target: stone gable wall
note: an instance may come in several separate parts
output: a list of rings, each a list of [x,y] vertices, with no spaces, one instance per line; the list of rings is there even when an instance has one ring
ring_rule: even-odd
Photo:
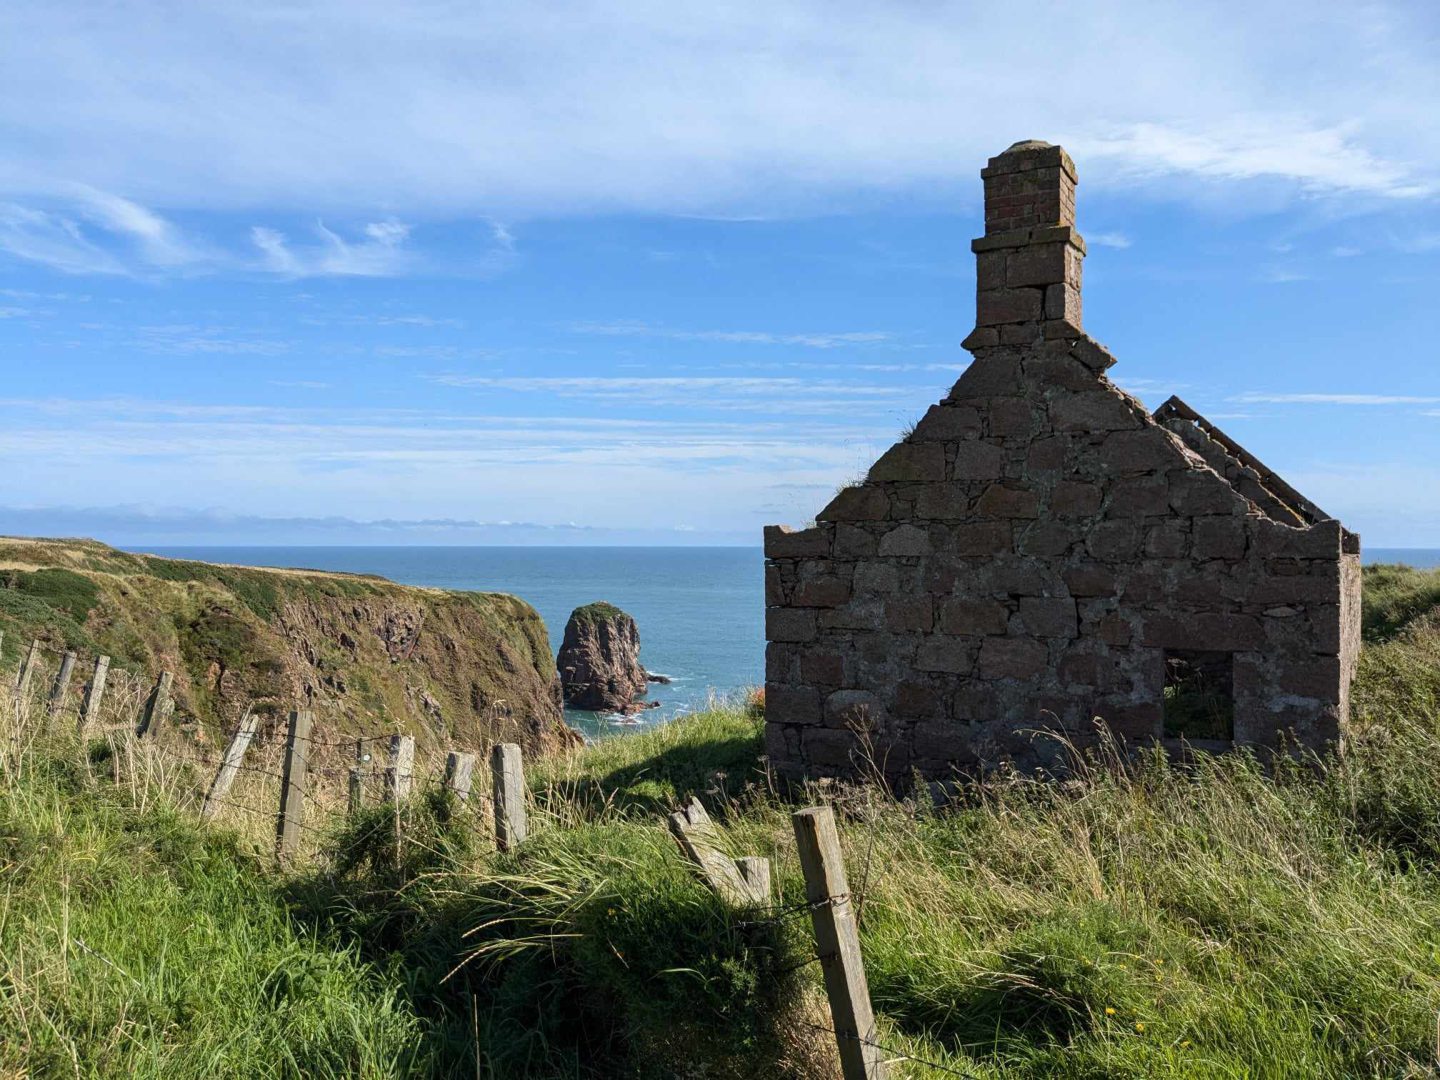
[[[1024,767],[1052,763],[1060,747],[1039,728],[1087,739],[1097,717],[1131,741],[1160,738],[1165,649],[1233,653],[1234,741],[1270,747],[1289,737],[1316,748],[1339,738],[1358,644],[1358,552],[1337,521],[1281,524],[1263,507],[1103,375],[1114,359],[1079,329],[1079,265],[1084,245],[1066,224],[1038,225],[1025,214],[1066,214],[1065,194],[1027,201],[1010,184],[995,233],[977,242],[979,326],[966,343],[976,358],[945,399],[875,463],[863,484],[842,490],[808,530],[766,529],[767,752],[782,774],[827,775],[853,771],[862,753],[895,777],[989,768],[1008,760]],[[1040,186],[1074,180],[1062,150],[1023,144],[1029,172],[1048,171]],[[986,170],[986,184],[1009,175],[1003,155]]]

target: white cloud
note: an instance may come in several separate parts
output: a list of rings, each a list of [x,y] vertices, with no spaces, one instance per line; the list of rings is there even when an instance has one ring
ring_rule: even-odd
[[[298,248],[279,230],[266,226],[255,226],[251,231],[252,242],[261,254],[261,264],[266,270],[285,277],[335,276],[385,277],[404,273],[414,263],[414,255],[406,246],[410,233],[410,226],[394,220],[366,224],[363,229],[364,240],[347,240],[321,222],[315,222],[314,231],[318,241]]]
[[[75,182],[168,210],[277,208],[286,214],[370,214],[379,206],[410,219],[633,209],[749,219],[828,208],[860,191],[923,188],[952,203],[946,185],[972,184],[978,164],[1017,138],[1036,136],[1067,143],[1088,186],[1135,185],[1167,197],[1181,178],[1228,186],[1276,179],[1306,194],[1413,198],[1436,191],[1440,133],[1431,116],[1440,91],[1435,24],[1425,5],[1379,2],[1339,7],[1254,0],[1240,17],[1222,0],[1160,6],[1133,0],[1007,4],[873,4],[850,0],[744,0],[731,4],[576,1],[549,15],[532,5],[457,5],[444,0],[162,5],[123,0],[103,5],[14,3],[0,7],[0,129],[8,134],[0,184],[16,201]]]
[[[1126,249],[1132,246],[1132,242],[1127,235],[1117,232],[1084,233],[1084,238],[1088,246],[1098,246],[1119,249]]]
[[[613,323],[578,323],[572,329],[578,333],[608,336],[649,337],[671,340],[708,341],[731,344],[752,344],[798,346],[822,349],[827,349],[847,346],[879,344],[891,341],[895,335],[885,332],[847,332],[782,334],[770,332],[710,330],[693,331],[661,328],[638,322],[617,322]]]
[[[1405,405],[1440,403],[1440,397],[1365,393],[1248,393],[1232,397],[1228,400],[1238,403],[1295,404],[1324,404],[1354,406],[1372,406]]]

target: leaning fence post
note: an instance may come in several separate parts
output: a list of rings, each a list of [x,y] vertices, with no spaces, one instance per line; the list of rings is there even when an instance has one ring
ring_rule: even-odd
[[[528,829],[526,815],[522,752],[520,746],[510,743],[497,743],[492,748],[491,759],[494,805],[495,839],[497,850],[504,852],[512,851],[526,839]]]
[[[761,859],[754,860],[765,864],[763,892],[756,892],[741,860],[732,859],[722,851],[718,832],[698,799],[692,796],[689,802],[679,810],[670,814],[667,820],[669,830],[688,859],[695,864],[713,891],[727,903],[739,907],[766,903],[769,896],[769,872],[768,861]],[[758,875],[758,870],[749,871]]]
[[[233,783],[257,728],[259,717],[248,708],[237,729],[224,750],[220,767],[210,786],[201,814],[202,819],[207,820],[214,816]]]
[[[304,709],[290,712],[282,779],[280,812],[277,824],[277,854],[282,863],[291,859],[298,847],[306,794],[309,740],[314,713]]]
[[[160,725],[168,715],[172,706],[171,693],[173,674],[167,671],[162,671],[146,702],[137,735],[152,737],[156,734]]]
[[[385,796],[387,800],[396,801],[402,800],[408,796],[411,790],[415,744],[414,737],[394,734],[391,738],[389,748],[389,764],[384,773]]]
[[[772,869],[770,859],[758,856],[745,856],[735,860],[736,866],[749,889],[752,902],[756,904],[763,904],[768,902],[772,891],[771,876]]]
[[[884,1080],[887,1074],[881,1051],[874,1043],[876,1033],[874,1016],[861,956],[856,923],[832,808],[826,806],[804,809],[792,815],[818,954],[821,961],[844,1080]]]
[[[39,639],[33,639],[28,651],[22,660],[17,674],[14,693],[18,697],[23,698],[39,662],[42,646]]]
[[[91,678],[86,686],[79,719],[79,727],[82,734],[96,721],[108,676],[110,658],[104,655],[97,657]]]
[[[51,688],[48,704],[48,712],[52,717],[61,710],[66,697],[76,661],[76,655],[74,651],[67,650],[63,655],[60,667]]]
[[[449,790],[461,801],[468,801],[471,793],[475,754],[453,751],[447,752],[444,777],[444,787]]]

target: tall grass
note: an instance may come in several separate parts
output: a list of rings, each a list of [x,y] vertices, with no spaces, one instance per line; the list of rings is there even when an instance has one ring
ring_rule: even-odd
[[[896,1076],[1024,1077],[1389,1077],[1434,1075],[1440,955],[1440,632],[1423,612],[1403,618],[1366,648],[1354,693],[1355,731],[1339,754],[1266,766],[1242,754],[1184,764],[1110,745],[1076,758],[1073,777],[1056,785],[998,776],[945,806],[829,783],[786,793],[763,768],[759,718],[735,704],[531,766],[532,839],[513,856],[493,852],[482,799],[467,807],[426,785],[404,806],[371,806],[355,819],[321,818],[302,866],[283,874],[272,868],[269,829],[227,818],[202,830],[193,815],[202,778],[129,741],[83,746],[60,731],[38,736],[33,716],[8,731],[0,771],[0,1071],[41,1075],[125,1076],[833,1077],[835,1065],[788,818],[797,805],[825,800],[837,806],[873,998]],[[767,855],[776,867],[773,912],[730,912],[694,877],[664,832],[660,811],[694,794],[707,804],[731,853]]]

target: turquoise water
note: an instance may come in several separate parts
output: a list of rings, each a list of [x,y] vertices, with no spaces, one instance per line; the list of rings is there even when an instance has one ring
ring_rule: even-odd
[[[759,548],[347,547],[150,547],[152,553],[169,557],[256,566],[299,567],[378,575],[406,584],[452,589],[514,593],[541,612],[556,651],[573,608],[601,599],[617,605],[636,618],[641,638],[641,660],[648,670],[673,677],[671,685],[651,684],[647,697],[662,706],[638,715],[639,724],[623,725],[598,714],[569,710],[567,720],[591,737],[634,731],[705,705],[712,693],[725,694],[764,683],[763,558]]]
[[[151,549],[159,555],[256,566],[303,567],[379,575],[409,585],[512,593],[530,602],[542,615],[557,650],[571,609],[600,599],[614,603],[637,618],[642,644],[642,661],[649,670],[672,676],[674,683],[650,686],[649,699],[660,701],[662,707],[640,714],[638,725],[621,725],[613,718],[571,710],[569,722],[592,737],[637,730],[705,705],[712,694],[727,694],[764,683],[763,556],[757,548],[353,547],[305,547],[194,547]],[[1365,552],[1366,562],[1403,562],[1422,567],[1440,566],[1440,551],[1429,549],[1376,549]]]

